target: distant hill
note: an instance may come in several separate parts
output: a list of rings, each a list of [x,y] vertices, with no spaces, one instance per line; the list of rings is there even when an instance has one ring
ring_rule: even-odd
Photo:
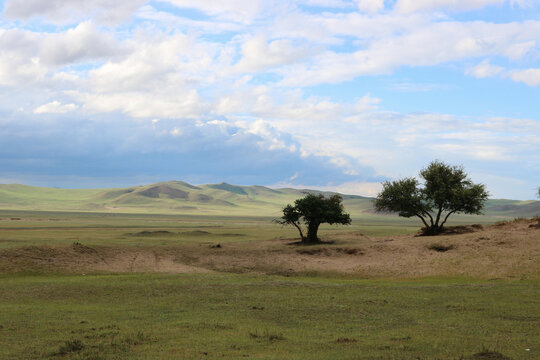
[[[209,215],[254,216],[267,216],[276,217],[280,215],[280,210],[287,204],[302,196],[305,192],[329,194],[333,193],[307,189],[303,190],[289,188],[273,189],[262,186],[241,186],[225,183],[200,185],[196,186],[180,181],[171,181],[118,189],[62,189],[38,187],[16,184],[0,185],[0,209],[7,210],[87,211],[98,212],[153,213]],[[485,211],[487,216],[494,219],[502,219],[540,215],[540,201],[523,201],[496,199],[487,201]],[[372,206],[372,198],[353,195],[343,195],[345,208],[354,217],[389,216],[374,213]]]

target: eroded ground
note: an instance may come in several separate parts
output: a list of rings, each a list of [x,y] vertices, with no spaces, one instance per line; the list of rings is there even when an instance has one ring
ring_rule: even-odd
[[[491,279],[499,278],[516,279],[536,278],[540,272],[540,230],[538,219],[521,219],[488,226],[470,226],[453,228],[453,233],[433,237],[408,235],[373,237],[366,236],[360,231],[336,233],[325,238],[329,243],[311,246],[294,245],[295,239],[285,238],[259,241],[219,242],[219,238],[211,244],[197,242],[173,245],[123,246],[90,246],[77,242],[69,245],[16,247],[0,250],[0,272],[7,273],[37,271],[86,273],[103,272],[160,272],[164,273],[245,272],[288,275],[316,273],[335,273],[361,277],[416,278],[438,276],[461,276]]]

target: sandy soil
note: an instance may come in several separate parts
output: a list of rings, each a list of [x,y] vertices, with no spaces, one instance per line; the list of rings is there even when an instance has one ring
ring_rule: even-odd
[[[315,273],[335,273],[370,278],[376,277],[411,278],[438,276],[460,276],[482,278],[515,278],[519,279],[538,278],[540,274],[540,220],[522,219],[485,227],[473,226],[450,228],[451,233],[437,236],[400,236],[369,238],[357,232],[345,234],[326,239],[334,243],[309,246],[294,245],[295,239],[281,239],[268,241],[229,243],[216,247],[201,244],[172,247],[90,247],[77,243],[67,247],[26,247],[10,249],[0,251],[0,274],[24,271],[51,271],[87,273],[98,272],[157,272],[168,273],[247,272],[289,275]]]

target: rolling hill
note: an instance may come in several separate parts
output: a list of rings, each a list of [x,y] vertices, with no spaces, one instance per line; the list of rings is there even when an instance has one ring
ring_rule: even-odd
[[[284,205],[292,202],[306,191],[320,193],[316,190],[303,190],[287,188],[273,189],[262,186],[241,186],[225,183],[200,185],[196,186],[180,181],[170,181],[141,186],[111,189],[62,189],[38,187],[16,184],[0,184],[0,209],[9,210],[80,211],[102,212],[188,214],[200,215],[257,216],[278,217]],[[522,201],[498,199],[492,199],[487,202],[485,210],[486,216],[494,220],[521,217],[532,217],[540,214],[540,201]],[[343,195],[345,208],[354,218],[389,216],[374,213],[372,206],[372,198],[353,195]]]

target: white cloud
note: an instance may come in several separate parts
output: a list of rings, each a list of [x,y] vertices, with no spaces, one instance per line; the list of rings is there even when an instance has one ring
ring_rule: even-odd
[[[333,191],[338,192],[343,194],[358,195],[370,197],[374,197],[382,190],[382,186],[381,182],[347,182],[342,184],[333,186],[329,186],[322,190]]]
[[[504,68],[499,66],[491,65],[488,60],[484,60],[483,62],[472,68],[467,71],[467,73],[477,78],[484,78],[493,77],[501,73],[504,69]]]
[[[8,18],[27,20],[33,18],[41,18],[49,22],[56,24],[72,24],[92,17],[103,23],[110,24],[115,24],[126,20],[139,7],[147,0],[112,1],[106,0],[7,0],[4,9],[3,15]]]
[[[461,117],[442,113],[397,113],[381,110],[381,95],[388,91],[415,91],[448,90],[449,102],[463,84],[459,76],[454,79],[445,71],[462,72],[477,78],[495,77],[539,87],[540,77],[536,64],[540,40],[540,23],[535,16],[519,12],[519,18],[528,16],[530,20],[505,22],[491,14],[470,13],[474,21],[451,20],[448,10],[459,11],[506,3],[502,0],[442,1],[398,1],[397,11],[391,10],[393,1],[371,0],[307,0],[276,2],[257,0],[212,0],[204,1],[168,0],[176,9],[159,2],[112,2],[104,0],[38,0],[20,1],[8,0],[1,20],[0,42],[0,111],[13,114],[17,108],[34,109],[35,114],[54,113],[61,114],[81,107],[84,111],[69,115],[91,114],[92,119],[107,118],[113,123],[144,118],[149,130],[168,140],[167,147],[174,149],[183,145],[195,130],[223,132],[227,142],[240,143],[247,138],[260,148],[307,159],[314,155],[321,156],[344,174],[361,176],[364,166],[372,166],[380,174],[395,176],[410,175],[410,168],[418,169],[435,156],[457,163],[475,161],[490,163],[539,164],[533,157],[540,143],[537,119],[492,119]],[[415,77],[424,70],[409,72],[409,68],[429,67],[424,74],[438,74],[428,80]],[[383,104],[399,109],[403,102],[389,96]],[[473,90],[462,88],[461,98],[474,103]],[[504,107],[483,108],[481,104],[474,112],[492,114]],[[133,11],[133,22],[117,26],[103,27],[129,18]],[[281,178],[290,178],[298,169],[292,165]],[[411,104],[421,112],[423,100],[417,97]],[[526,97],[535,89],[518,87]],[[299,169],[298,177],[288,181],[303,181],[303,173]],[[346,185],[361,190],[361,181]],[[412,99],[417,95],[434,95],[408,93],[404,99]],[[50,26],[48,22],[67,25],[71,28]],[[479,104],[490,102],[490,91]],[[425,108],[436,109],[440,104],[429,103]],[[146,150],[151,151],[156,144],[148,143]],[[329,83],[341,86],[310,86]],[[530,107],[522,112],[530,114],[535,111]],[[363,75],[367,81],[354,81]],[[18,116],[33,116],[26,111]]]
[[[531,68],[524,70],[515,70],[510,72],[511,79],[518,82],[522,82],[530,86],[540,86],[540,68]]]
[[[44,33],[15,29],[0,32],[0,85],[15,86],[21,84],[42,83],[48,75],[52,80],[61,82],[70,81],[76,81],[79,77],[71,71],[70,75],[64,71],[55,72],[59,67],[67,65],[94,61],[106,58],[113,59],[126,52],[126,46],[117,42],[111,34],[101,32],[89,22],[84,22],[72,29],[57,33]]]
[[[239,72],[248,72],[264,70],[269,67],[277,66],[300,61],[308,54],[305,49],[295,47],[291,40],[276,40],[268,42],[266,36],[260,36],[248,40],[243,44],[242,49],[243,57],[236,66]]]
[[[196,9],[206,14],[220,18],[235,21],[241,23],[250,23],[262,13],[264,9],[270,9],[272,4],[266,4],[260,0],[206,0],[202,1],[182,0],[164,0],[180,8],[191,8]],[[273,4],[277,6],[279,4]]]
[[[369,93],[363,97],[359,100],[358,100],[354,106],[354,111],[357,112],[363,112],[377,109],[377,104],[381,102],[381,99],[372,97]]]
[[[534,87],[540,85],[540,69],[536,68],[533,68],[521,70],[513,69],[515,70],[508,70],[499,66],[491,65],[488,60],[484,60],[482,63],[466,71],[466,73],[478,78],[485,78],[498,76],[501,78],[509,78],[516,82],[521,82]]]
[[[62,104],[58,101],[56,101],[56,100],[49,103],[40,106],[34,109],[33,113],[36,114],[45,114],[49,113],[54,114],[64,114],[71,111],[78,109],[78,105],[70,103],[71,104]]]
[[[316,56],[308,63],[294,64],[276,71],[284,77],[280,85],[289,86],[307,86],[325,83],[338,83],[349,80],[362,75],[370,75],[389,74],[399,67],[404,66],[429,66],[471,58],[500,55],[506,55],[518,39],[519,43],[540,39],[540,21],[531,21],[521,24],[516,23],[498,24],[482,22],[461,23],[455,22],[440,22],[421,27],[399,36],[390,36],[380,40],[375,40],[363,49],[350,53],[327,51]]]
[[[408,13],[419,11],[429,11],[444,10],[459,11],[480,9],[490,5],[499,5],[509,3],[513,6],[525,6],[528,4],[528,0],[398,0],[395,6],[395,9],[401,12]]]
[[[82,85],[79,90],[67,92],[83,104],[84,108],[92,112],[119,112],[140,118],[149,117],[172,118],[194,118],[203,116],[209,111],[208,102],[200,96],[197,87],[207,84],[211,84],[219,78],[220,60],[215,57],[220,55],[215,46],[202,42],[196,42],[194,38],[180,33],[169,36],[160,33],[150,38],[143,37],[134,39],[137,44],[137,49],[119,61],[109,61],[99,67],[89,71],[87,79],[82,81]]]
[[[376,13],[384,9],[384,0],[356,0],[358,8],[361,12]]]
[[[506,153],[507,149],[501,146],[487,145],[465,144],[443,143],[438,144],[431,144],[429,148],[439,153],[450,154],[455,154],[464,157],[470,157],[481,160],[490,161],[510,161],[514,158]]]
[[[371,182],[353,181],[332,185],[320,185],[314,186],[310,184],[299,184],[291,182],[297,178],[294,176],[285,181],[270,185],[273,188],[283,188],[306,189],[311,189],[315,188],[321,191],[337,192],[346,195],[356,195],[370,197],[374,197],[382,190],[382,186],[381,182]]]
[[[29,58],[16,54],[0,54],[0,85],[9,86],[17,86],[23,83],[30,83],[43,78],[47,74],[47,69],[40,62],[37,57]]]
[[[299,0],[298,2],[304,5],[321,7],[330,8],[345,8],[350,7],[350,3],[346,0]]]
[[[186,30],[188,29],[192,31],[203,32],[207,34],[213,34],[225,32],[237,32],[242,30],[242,25],[226,20],[213,20],[191,19],[177,15],[164,11],[160,11],[149,5],[144,5],[134,13],[134,17],[144,20],[149,20],[161,26],[172,28],[181,28]]]
[[[95,113],[120,112],[136,118],[149,118],[153,117],[170,118],[185,118],[196,119],[202,117],[207,111],[207,106],[204,101],[194,89],[186,92],[170,94],[166,96],[163,94],[148,94],[141,92],[123,92],[107,94],[93,93],[81,93],[73,92],[67,93],[82,103],[85,110]]]
[[[117,41],[111,35],[99,32],[97,28],[89,21],[81,23],[74,28],[70,29],[63,33],[46,36],[39,44],[39,56],[42,61],[48,64],[59,65],[106,58],[113,58],[117,55],[125,53],[124,46]]]
[[[517,60],[522,58],[529,53],[534,49],[536,45],[536,41],[532,40],[531,41],[519,42],[514,43],[509,45],[503,54],[507,57],[512,60]]]

